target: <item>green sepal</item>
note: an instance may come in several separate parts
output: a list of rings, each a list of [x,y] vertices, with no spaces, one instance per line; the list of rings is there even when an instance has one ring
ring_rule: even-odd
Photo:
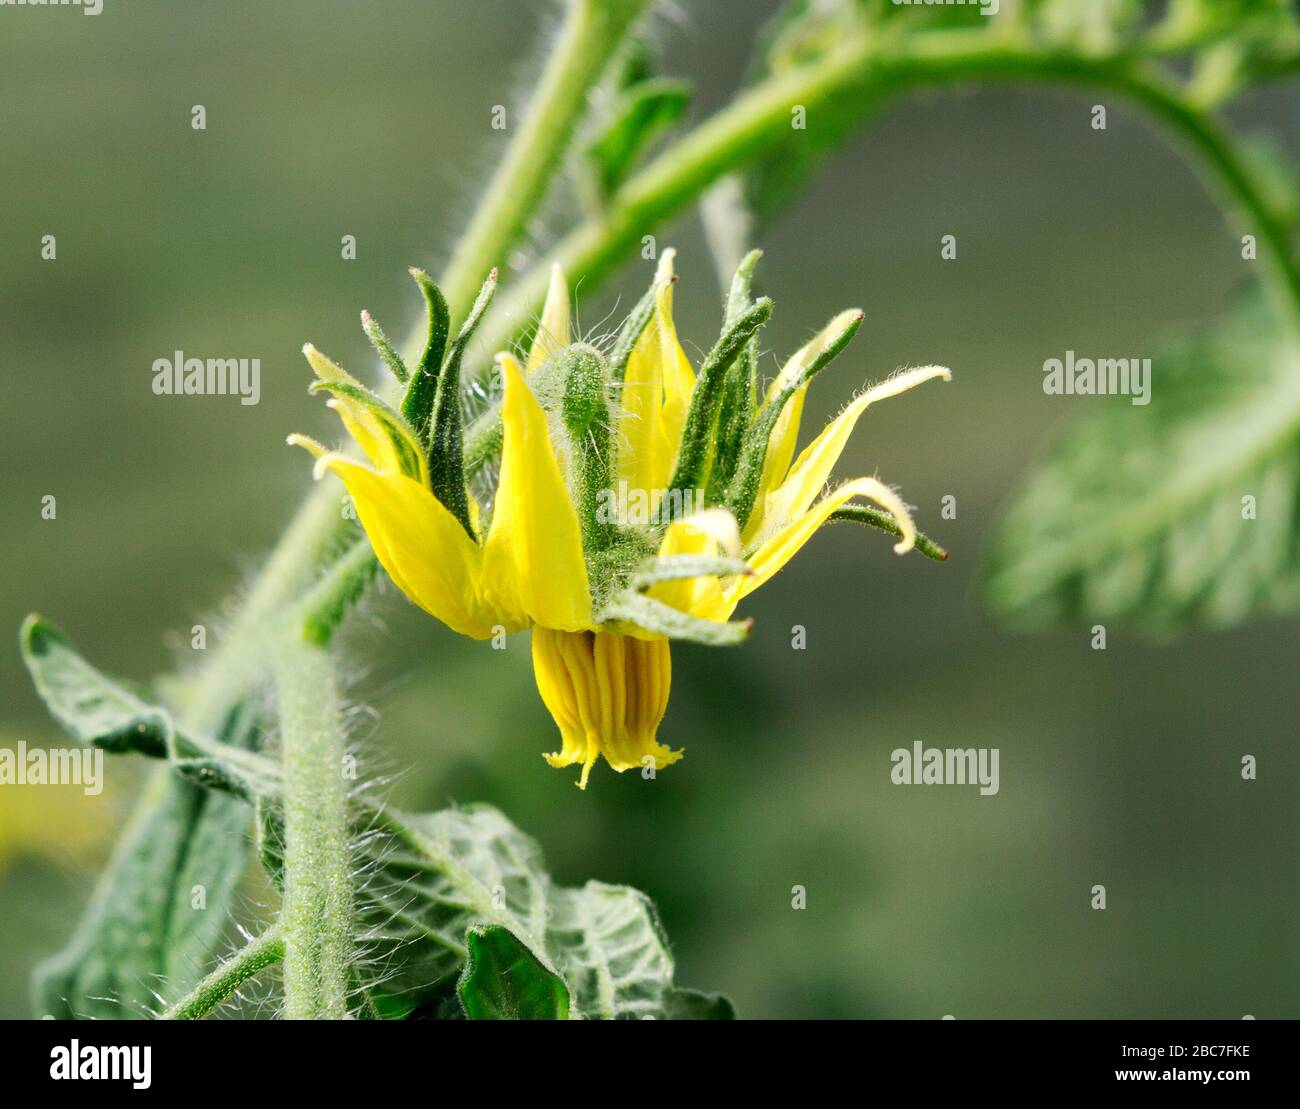
[[[409,378],[409,372],[402,358],[397,352],[380,326],[367,310],[361,312],[361,322],[363,330],[371,344],[400,384],[406,384]]]
[[[856,505],[846,505],[831,514],[827,522],[847,521],[874,527],[892,535],[901,536],[902,530],[892,514],[887,511],[868,506]],[[915,549],[920,553],[933,560],[942,562],[948,560],[949,552],[922,533],[916,532]]]
[[[364,386],[353,382],[318,379],[309,386],[309,392],[314,394],[322,390],[349,398],[364,406],[376,417],[397,453],[404,474],[417,480],[421,480],[421,458],[423,451],[418,438],[408,422],[377,395]]]
[[[474,477],[499,456],[502,448],[504,431],[499,402],[496,402],[474,419],[465,430],[463,441],[463,466],[467,478]]]
[[[548,362],[563,383],[561,413],[572,451],[572,478],[574,499],[582,529],[584,549],[589,553],[606,547],[616,537],[616,521],[602,518],[602,494],[610,487],[612,470],[612,442],[605,360],[594,347],[581,343],[571,345],[552,355]]]
[[[726,302],[724,330],[733,325],[750,306],[753,302],[751,291],[753,273],[764,252],[759,249],[752,249],[740,262],[730,285]]]
[[[660,582],[682,580],[706,576],[719,576],[748,575],[752,573],[751,567],[742,560],[698,555],[671,555],[650,560],[639,568],[629,577],[628,587],[638,592],[643,591]]]
[[[602,199],[611,195],[634,168],[637,158],[656,137],[678,120],[690,101],[690,84],[684,81],[666,78],[651,78],[632,85],[619,98],[612,120],[602,133],[587,146],[585,153],[592,170],[597,189]]]
[[[714,453],[705,493],[705,504],[719,504],[725,501],[739,463],[745,437],[754,417],[757,401],[758,344],[756,335],[751,337],[726,373],[714,435]],[[751,288],[753,272],[763,253],[755,248],[742,259],[733,277],[726,302],[724,329],[733,326],[752,305]]]
[[[451,345],[437,381],[428,437],[428,463],[430,488],[439,501],[459,520],[470,538],[477,539],[471,519],[465,474],[461,382],[461,366],[464,353],[493,297],[497,282],[497,272],[494,267],[482,286],[468,316]]]
[[[673,639],[686,640],[712,646],[731,646],[743,642],[749,635],[753,620],[721,622],[699,619],[633,590],[623,590],[616,594],[596,615],[600,622],[634,624],[646,631]]]
[[[683,491],[702,488],[705,482],[713,445],[713,433],[727,372],[754,334],[771,316],[772,305],[769,299],[761,298],[726,329],[703,362],[693,390],[682,436],[676,468],[668,489]]]
[[[467,1020],[565,1020],[569,1018],[570,1002],[569,992],[563,980],[546,966],[508,929],[499,925],[471,926],[465,936],[466,960],[457,985],[457,993]]]
[[[746,436],[726,503],[742,531],[747,524],[755,503],[770,440],[783,409],[796,392],[806,384],[841,353],[860,328],[864,315],[859,311],[847,326],[817,356],[803,371],[767,402],[753,421]]]
[[[428,320],[428,329],[425,347],[414,372],[411,376],[401,407],[402,413],[423,441],[427,441],[430,424],[430,418],[450,328],[450,312],[445,298],[428,274],[417,268],[411,268],[410,272],[425,297]]]
[[[494,267],[490,272],[482,285],[468,314],[448,352],[446,362],[448,367],[454,366],[458,373],[466,349],[494,297],[498,282],[498,270]]]
[[[624,379],[628,362],[631,354],[645,329],[653,316],[657,303],[658,283],[652,285],[642,296],[624,322],[607,357],[609,365],[609,377],[612,382],[621,383]]]

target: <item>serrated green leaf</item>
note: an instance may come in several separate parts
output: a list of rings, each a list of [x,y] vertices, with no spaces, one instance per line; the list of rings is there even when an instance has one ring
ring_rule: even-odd
[[[598,1019],[662,1016],[673,973],[672,958],[648,898],[633,889],[591,881],[579,889],[552,885],[538,845],[490,806],[474,805],[428,814],[387,813],[377,818],[388,837],[377,837],[369,848],[376,860],[376,876],[362,892],[363,939],[376,964],[385,967],[384,991],[417,999],[459,971],[467,955],[465,936],[470,928],[493,925],[508,929],[548,971],[559,975],[570,991],[572,1015]]]
[[[72,946],[40,970],[42,1009],[58,1015],[122,1016],[126,1004],[139,1016],[157,1008],[152,991],[177,997],[204,973],[228,918],[230,890],[243,867],[250,801],[258,811],[258,854],[273,880],[279,881],[281,782],[277,763],[229,742],[177,732],[166,710],[129,692],[85,662],[57,630],[33,617],[24,628],[24,652],[35,681],[57,718],[82,742],[166,757],[185,780],[166,769],[151,779],[150,800],[122,842]],[[577,889],[553,885],[537,844],[491,806],[465,806],[425,815],[393,811],[380,800],[361,796],[352,800],[359,869],[367,877],[358,893],[359,940],[374,978],[365,989],[380,1016],[447,1016],[446,996],[470,953],[469,930],[495,927],[508,930],[543,968],[566,984],[572,1015],[589,1018],[666,1017],[674,992],[672,958],[650,900],[634,889],[592,881]],[[196,884],[206,886],[206,912],[189,908]],[[236,716],[230,735],[240,737],[249,724]],[[116,738],[143,734],[148,741],[126,744]]]
[[[165,754],[171,731],[167,716],[133,694],[120,683],[110,680],[83,660],[58,629],[33,613],[26,618],[20,631],[20,650],[38,693],[57,722],[80,743],[115,752],[135,750],[156,757]]]
[[[524,944],[506,929],[499,926],[471,927],[465,936],[468,954],[458,985],[458,994],[466,1016],[472,1020],[566,1020],[569,1015],[569,994],[564,982],[541,963]]]
[[[89,905],[67,947],[37,966],[32,984],[38,1011],[63,1019],[86,1018],[114,1019],[146,1017],[188,990],[200,978],[225,938],[235,888],[246,862],[250,811],[237,798],[213,792],[161,766],[149,779],[132,820],[98,882]],[[233,772],[227,759],[191,758],[193,747],[181,752],[168,714],[88,665],[55,627],[32,615],[23,625],[20,647],[36,688],[57,721],[79,742],[114,752],[135,751],[156,757],[171,751],[179,768],[210,787]],[[235,713],[229,721],[227,738],[243,742],[255,726],[249,714]],[[233,761],[257,758],[227,743]]]
[[[249,801],[278,792],[280,775],[277,763],[237,744],[179,733],[166,709],[143,699],[118,680],[108,677],[87,662],[58,628],[33,613],[25,620],[20,633],[20,649],[36,689],[53,717],[78,742],[114,753],[135,752],[152,757],[168,757],[180,775],[203,787],[237,794]],[[234,733],[251,726],[247,716],[235,713],[229,724]]]
[[[61,1019],[114,1019],[147,1018],[184,994],[200,979],[225,939],[233,895],[247,857],[248,808],[236,798],[212,792],[183,781],[163,766],[149,779],[143,801],[98,882],[90,904],[66,947],[37,966],[32,983],[38,1013]],[[195,905],[201,887],[201,908]]]
[[[1136,407],[1125,397],[1094,397],[1072,401],[1090,407],[1039,464],[1013,504],[995,540],[985,569],[985,595],[994,612],[1019,622],[1040,625],[1060,621],[1116,621],[1167,633],[1193,622],[1224,626],[1264,612],[1293,612],[1300,608],[1300,356],[1294,337],[1283,336],[1263,309],[1251,304],[1203,333],[1157,352],[1152,359],[1150,404]]]

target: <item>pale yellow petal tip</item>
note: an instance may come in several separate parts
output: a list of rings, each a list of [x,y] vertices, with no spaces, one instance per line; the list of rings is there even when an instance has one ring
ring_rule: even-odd
[[[328,453],[328,449],[318,441],[308,436],[298,433],[293,433],[286,437],[286,443],[291,446],[301,447],[309,451],[318,460]]]
[[[318,481],[341,464],[346,464],[361,467],[359,463],[338,451],[327,451],[317,456],[313,471],[313,478]]]
[[[551,768],[560,769],[573,765],[583,756],[575,752],[567,754],[563,752],[553,752],[543,753],[542,757]],[[589,752],[584,761],[579,779],[574,783],[578,788],[585,791],[591,770],[594,765],[599,753],[598,745],[593,742],[589,744]]]
[[[322,381],[331,382],[344,382],[357,384],[356,379],[335,363],[310,343],[305,343],[302,350],[313,370]]]
[[[670,283],[675,279],[674,264],[676,249],[669,247],[662,252],[656,268],[655,283]]]
[[[902,369],[897,376],[902,376],[917,384],[929,380],[937,378],[947,382],[952,380],[952,372],[948,367],[935,364]]]
[[[530,374],[536,370],[556,351],[568,345],[571,340],[569,290],[564,272],[558,261],[551,265],[549,284],[536,331],[526,359],[526,372]]]
[[[710,508],[683,518],[680,523],[714,539],[727,555],[734,558],[739,558],[741,553],[741,539],[737,521],[729,510],[718,507]]]

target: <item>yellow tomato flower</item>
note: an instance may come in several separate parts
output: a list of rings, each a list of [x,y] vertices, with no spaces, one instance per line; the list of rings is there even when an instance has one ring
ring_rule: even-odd
[[[373,343],[407,389],[396,411],[309,344],[304,352],[364,461],[297,435],[289,438],[317,455],[316,474],[334,473],[344,481],[380,564],[408,598],[459,633],[478,639],[531,628],[535,676],[543,701],[561,730],[561,750],[544,756],[553,767],[580,764],[582,789],[599,754],[616,770],[669,766],[683,754],[657,742],[671,684],[670,638],[728,645],[744,638],[749,624],[729,620],[740,601],[778,572],[823,524],[851,518],[895,533],[897,553],[910,551],[919,538],[907,508],[894,491],[874,478],[860,478],[823,492],[857,420],[869,405],[950,372],[938,365],[906,370],[860,395],[795,458],[802,406],[809,382],[855,334],[863,314],[842,312],[785,364],[760,401],[757,384],[757,331],[770,314],[770,302],[749,297],[749,280],[758,252],[747,257],[733,284],[722,334],[696,373],[678,341],[672,318],[673,252],[665,252],[649,290],[607,352],[571,339],[568,289],[558,266],[523,368],[511,354],[500,354],[501,400],[463,429],[460,359],[496,285],[493,274],[460,333],[450,344],[446,304],[427,277],[413,270],[429,303],[429,341],[418,366],[409,370],[368,315],[362,319]],[[943,554],[921,536],[932,558]]]

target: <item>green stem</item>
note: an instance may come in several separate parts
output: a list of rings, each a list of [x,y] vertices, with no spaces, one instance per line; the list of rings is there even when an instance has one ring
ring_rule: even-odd
[[[866,38],[848,42],[822,61],[762,81],[670,147],[628,181],[610,200],[606,210],[570,232],[497,302],[479,334],[488,350],[504,349],[543,301],[553,261],[590,287],[659,224],[682,209],[721,176],[742,166],[789,130],[792,106],[802,105],[809,115],[850,97],[860,107],[905,90],[965,80],[1009,79],[1060,82],[1114,90],[1140,103],[1179,136],[1264,248],[1266,285],[1283,319],[1294,325],[1300,317],[1300,275],[1292,257],[1287,230],[1255,186],[1238,146],[1210,115],[1188,104],[1159,72],[1127,58],[1095,58],[1058,51],[1046,51],[1011,42],[990,42],[985,32],[955,31],[918,36],[915,44],[890,43],[887,51],[876,52]]]
[[[341,1019],[346,1016],[349,974],[354,954],[352,887],[344,764],[345,749],[331,661],[325,649],[291,638],[276,650],[275,671],[281,720],[284,787],[284,891],[280,922],[284,940],[285,1013],[288,1019]]]
[[[503,264],[507,251],[520,240],[547,191],[584,109],[588,92],[595,85],[626,34],[647,5],[647,0],[569,0],[566,17],[526,115],[513,121],[514,138],[487,187],[483,200],[448,264],[440,286],[452,310],[453,319],[463,319],[489,270]]]
[[[190,992],[167,1009],[158,1019],[171,1020],[196,1020],[204,1017],[233,994],[242,984],[255,976],[263,969],[280,961],[284,953],[284,945],[277,929],[272,927],[226,960],[199,982]]]
[[[320,646],[326,646],[355,603],[359,600],[378,573],[378,564],[368,539],[362,536],[321,575],[297,607],[302,616],[301,630],[309,641]]]
[[[317,565],[333,553],[345,525],[340,509],[340,491],[331,483],[321,483],[310,492],[260,572],[232,624],[211,651],[181,706],[181,722],[186,728],[203,733],[216,733],[229,710],[252,688],[265,678],[267,641],[266,628],[287,599],[307,584]]]

